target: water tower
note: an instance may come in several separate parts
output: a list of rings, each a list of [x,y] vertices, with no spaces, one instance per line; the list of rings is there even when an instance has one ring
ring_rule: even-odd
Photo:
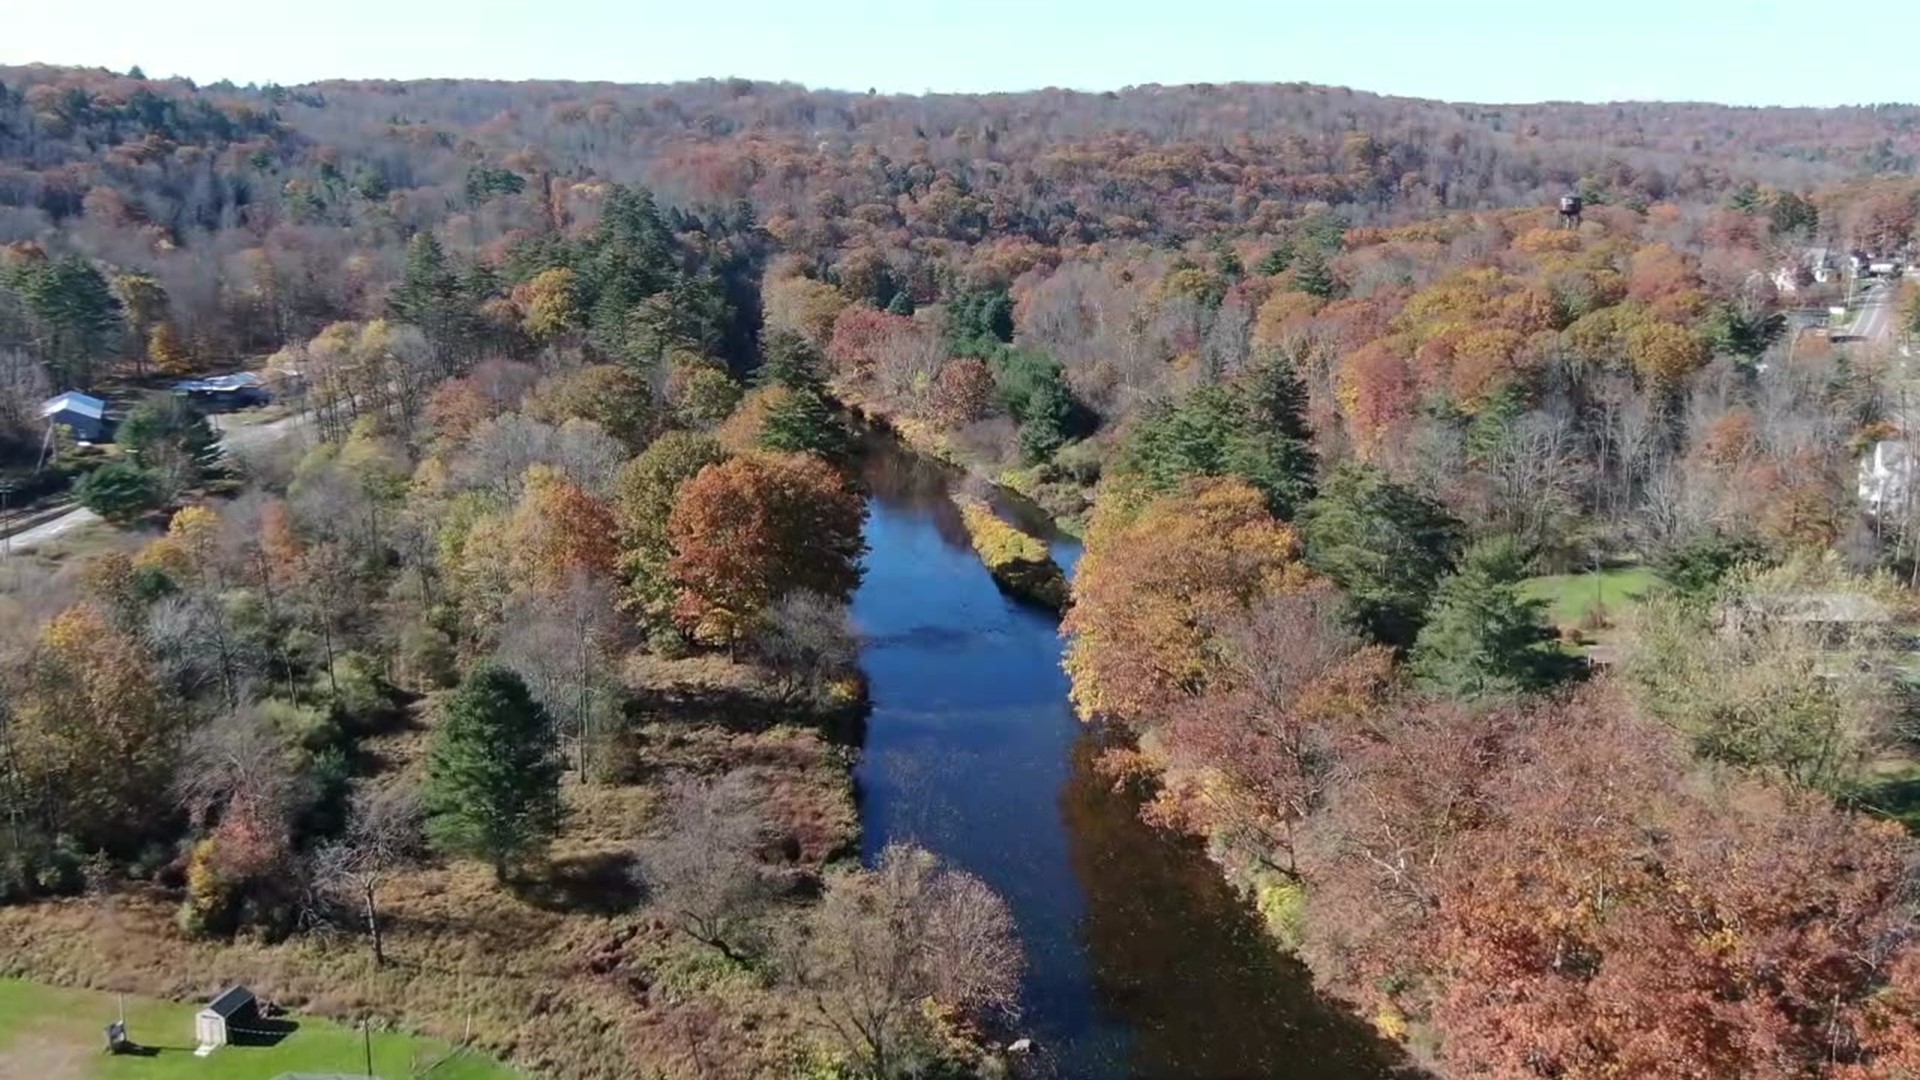
[[[1569,229],[1576,228],[1580,225],[1583,205],[1583,201],[1580,195],[1571,192],[1561,195],[1558,201],[1558,211],[1563,227]]]

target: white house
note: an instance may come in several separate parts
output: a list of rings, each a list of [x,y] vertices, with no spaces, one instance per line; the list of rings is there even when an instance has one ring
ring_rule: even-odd
[[[1911,492],[1912,464],[1908,443],[1898,440],[1883,440],[1874,444],[1873,448],[1861,461],[1859,469],[1858,496],[1870,512],[1878,514],[1883,508],[1903,507]]]
[[[1829,248],[1820,247],[1809,249],[1803,253],[1799,266],[1780,266],[1771,277],[1777,290],[1784,294],[1792,294],[1798,291],[1801,281],[1810,278],[1814,283],[1825,284],[1836,279],[1839,273]]]

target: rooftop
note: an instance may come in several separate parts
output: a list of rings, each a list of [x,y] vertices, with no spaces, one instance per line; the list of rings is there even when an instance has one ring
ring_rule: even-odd
[[[77,391],[67,391],[43,402],[40,407],[40,415],[44,417],[65,411],[71,411],[95,419],[103,419],[107,404],[102,400]]]

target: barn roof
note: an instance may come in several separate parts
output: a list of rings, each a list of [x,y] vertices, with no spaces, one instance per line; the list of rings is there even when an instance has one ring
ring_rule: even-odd
[[[71,411],[97,420],[104,417],[106,403],[102,400],[77,391],[67,391],[43,402],[40,407],[40,415],[46,417],[62,412]]]

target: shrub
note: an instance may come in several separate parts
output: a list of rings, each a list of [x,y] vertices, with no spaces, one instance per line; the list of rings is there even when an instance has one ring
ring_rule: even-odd
[[[76,496],[81,505],[111,522],[127,523],[160,508],[163,503],[158,477],[151,471],[129,461],[116,461],[100,467],[83,477],[75,487]]]

